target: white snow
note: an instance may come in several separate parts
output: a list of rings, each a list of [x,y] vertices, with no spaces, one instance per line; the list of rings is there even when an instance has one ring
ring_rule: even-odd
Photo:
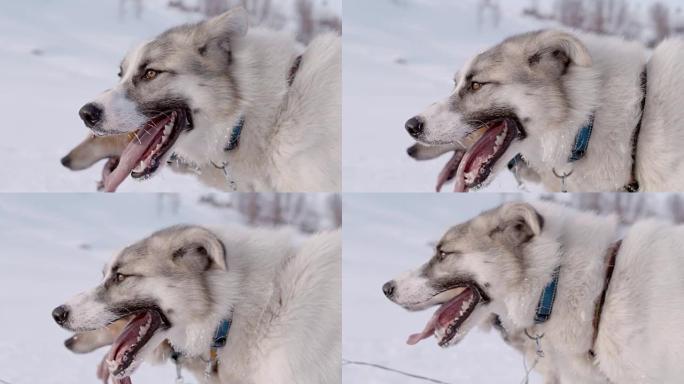
[[[51,318],[51,311],[70,297],[99,283],[104,264],[124,246],[165,226],[182,223],[198,223],[213,225],[242,222],[233,211],[217,210],[196,203],[198,196],[188,195],[183,197],[176,215],[171,213],[172,201],[168,196],[162,197],[150,194],[101,195],[97,194],[2,194],[0,201],[0,309],[0,383],[23,384],[48,384],[97,383],[96,368],[107,348],[85,355],[76,355],[66,349],[62,342],[72,334],[61,329]],[[142,365],[132,378],[133,384],[172,383],[175,379],[175,367],[170,363],[160,366]],[[190,374],[185,373],[186,383],[198,383]]]
[[[496,384],[506,383],[519,384],[524,375],[522,356],[504,343],[496,331],[485,333],[476,328],[459,344],[447,349],[440,348],[432,337],[414,346],[406,345],[409,334],[421,331],[432,314],[432,310],[410,313],[385,298],[381,290],[383,283],[427,261],[432,254],[432,245],[448,228],[502,202],[502,196],[497,194],[464,194],[455,199],[453,195],[421,194],[345,194],[344,200],[343,261],[343,355],[344,359],[370,362],[455,384],[467,383]],[[397,374],[363,366],[345,365],[343,369],[343,383],[348,384],[419,384],[425,382]],[[540,378],[534,374],[530,383],[540,383]]]

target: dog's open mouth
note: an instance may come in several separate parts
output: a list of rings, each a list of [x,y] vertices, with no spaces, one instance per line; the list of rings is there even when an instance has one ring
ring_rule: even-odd
[[[415,345],[420,341],[434,335],[438,340],[438,345],[446,347],[458,332],[460,327],[473,312],[479,303],[487,301],[486,295],[474,283],[453,288],[439,294],[444,297],[444,301],[428,322],[423,331],[409,336],[406,344]]]
[[[103,171],[104,192],[114,192],[130,173],[133,178],[140,179],[150,177],[161,165],[162,159],[173,146],[182,131],[191,128],[191,117],[184,108],[160,114],[146,122],[141,128],[129,134],[130,143],[124,149],[115,168],[110,171]]]
[[[163,316],[158,310],[152,309],[147,309],[135,314],[118,337],[114,341],[106,358],[106,363],[112,377],[116,379],[122,379],[131,375],[136,368],[141,363],[141,359],[137,359],[137,354],[160,328],[168,328],[167,323]]]
[[[439,192],[443,185],[449,181],[455,178],[455,192],[464,192],[482,187],[490,175],[493,167],[515,139],[524,137],[524,131],[515,118],[506,117],[492,120],[488,122],[482,127],[470,134],[467,140],[474,143],[464,152],[459,150],[455,151],[452,157],[447,163],[439,175],[436,188]]]

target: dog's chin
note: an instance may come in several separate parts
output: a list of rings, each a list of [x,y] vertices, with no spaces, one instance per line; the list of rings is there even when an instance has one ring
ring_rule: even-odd
[[[486,293],[475,282],[465,282],[437,294],[430,300],[431,306],[440,305],[421,332],[409,336],[407,344],[414,345],[424,339],[435,336],[440,346],[447,347],[458,343],[477,322],[473,315],[477,313],[479,308],[487,304],[489,299]],[[425,305],[418,305],[415,307],[425,307]]]
[[[513,153],[510,146],[526,137],[525,131],[517,117],[497,117],[485,120],[485,124],[468,135],[464,141],[465,151],[457,150],[443,168],[438,178],[436,190],[440,191],[443,185],[453,180],[455,183],[454,192],[465,192],[484,188],[490,183],[496,173],[503,168],[501,160],[507,158],[506,154]]]
[[[118,379],[122,379],[130,376],[139,366],[148,354],[152,352],[155,348],[165,340],[167,332],[170,326],[164,315],[156,309],[145,309],[139,311],[134,315],[120,334],[114,341],[105,360],[108,369],[112,377]]]

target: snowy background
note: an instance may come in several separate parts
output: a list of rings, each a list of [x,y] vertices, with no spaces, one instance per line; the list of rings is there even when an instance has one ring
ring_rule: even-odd
[[[407,156],[405,150],[414,143],[404,129],[405,121],[421,111],[430,104],[447,96],[453,87],[453,74],[469,58],[513,34],[563,24],[583,29],[618,34],[650,43],[659,36],[684,32],[684,0],[654,1],[645,0],[344,0],[343,85],[343,191],[434,191],[437,175],[450,155],[429,161],[418,162]],[[498,177],[485,191],[517,191],[517,183],[507,171]],[[485,7],[480,18],[478,11],[483,4],[492,4],[496,7]],[[600,3],[603,10],[600,18],[595,16]],[[523,10],[535,16],[523,16]]]
[[[151,38],[172,26],[201,19],[201,13],[184,11],[168,6],[169,0],[140,0],[143,9],[138,18],[136,0],[23,0],[19,1],[0,1],[0,109],[3,121],[0,135],[0,191],[95,191],[96,181],[100,179],[102,162],[85,171],[73,172],[61,166],[60,160],[68,151],[85,138],[88,132],[77,114],[80,107],[104,90],[115,84],[120,61],[127,51],[140,41]],[[156,191],[195,192],[207,190],[194,177],[178,175],[164,168],[157,177],[142,183],[127,179],[118,191]],[[267,18],[268,24],[297,33],[295,6],[302,0],[274,0],[269,2],[273,17]],[[341,0],[313,0],[315,15],[341,14]],[[182,4],[194,6],[205,3],[228,3],[228,0],[183,0]],[[267,0],[247,0],[256,7]]]
[[[432,256],[434,244],[447,229],[505,201],[525,199],[544,199],[603,214],[617,214],[623,227],[642,217],[658,217],[680,223],[684,223],[684,194],[501,194],[486,193],[482,194],[344,194],[343,265],[343,355],[344,359],[374,363],[454,384],[476,383],[481,384],[519,384],[524,376],[522,356],[503,342],[497,331],[483,332],[475,327],[459,345],[446,349],[440,348],[432,337],[412,346],[405,344],[408,336],[423,329],[434,311],[409,312],[386,299],[381,290],[383,284],[401,273],[423,264]],[[425,382],[394,373],[364,366],[344,365],[342,381],[346,384],[419,384]],[[541,378],[533,374],[530,383],[541,383]]]
[[[272,195],[266,195],[232,194],[232,200],[223,195],[208,202],[206,196],[162,194],[123,194],[109,195],[86,193],[82,194],[0,194],[0,309],[0,384],[97,384],[96,368],[106,352],[106,348],[84,355],[73,354],[63,346],[63,341],[71,335],[52,321],[51,310],[71,297],[100,283],[102,267],[123,247],[169,225],[188,223],[216,226],[256,223],[266,225],[276,206]],[[335,227],[335,215],[330,203],[337,196],[324,194],[308,194],[301,200],[302,195],[290,195],[305,214],[312,230]],[[142,365],[132,378],[135,384],[173,383],[175,379],[175,367],[169,363],[161,366]],[[282,220],[300,226],[295,212],[300,208],[290,209],[284,199],[279,203]],[[185,373],[186,383],[198,383],[191,375]]]

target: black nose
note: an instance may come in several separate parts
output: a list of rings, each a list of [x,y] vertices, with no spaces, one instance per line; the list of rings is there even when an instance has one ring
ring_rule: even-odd
[[[102,114],[102,108],[98,104],[92,103],[88,103],[82,107],[79,111],[79,115],[84,122],[87,127],[92,128],[99,124],[101,120]]]
[[[60,325],[63,325],[67,320],[69,315],[69,311],[67,307],[63,305],[61,305],[53,310],[52,312],[52,316],[55,321]]]
[[[405,127],[408,132],[412,137],[416,138],[420,136],[423,132],[424,122],[422,118],[418,116],[414,116],[405,123]]]
[[[396,285],[395,285],[394,281],[388,281],[390,282],[385,283],[382,288],[384,293],[386,297],[391,298],[392,298],[395,290]]]
[[[66,156],[61,159],[61,164],[65,167],[70,168],[71,162],[71,160],[69,156]]]

